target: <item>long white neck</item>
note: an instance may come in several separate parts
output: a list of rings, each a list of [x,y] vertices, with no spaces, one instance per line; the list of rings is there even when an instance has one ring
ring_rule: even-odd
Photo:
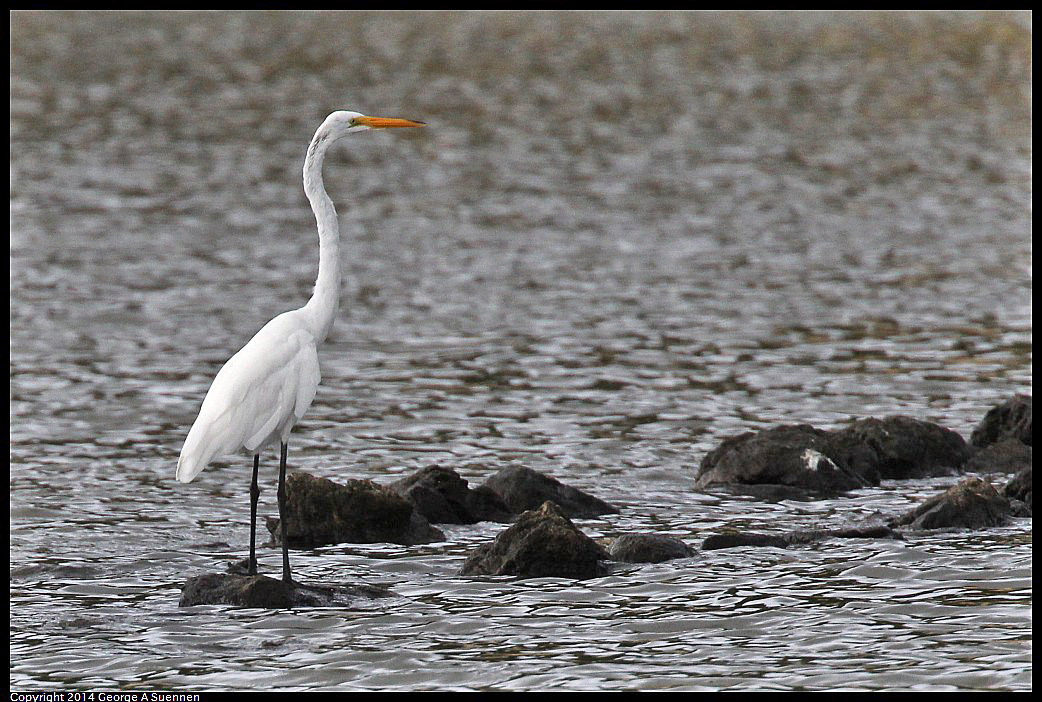
[[[323,161],[329,146],[335,141],[324,123],[315,134],[309,146],[303,169],[304,190],[316,216],[319,238],[319,271],[312,296],[303,309],[307,314],[316,341],[320,343],[326,338],[336,316],[339,305],[341,270],[339,247],[340,236],[336,211],[324,188],[322,173]]]

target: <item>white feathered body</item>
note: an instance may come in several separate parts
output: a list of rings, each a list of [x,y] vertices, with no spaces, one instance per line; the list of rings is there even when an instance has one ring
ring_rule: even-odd
[[[306,310],[302,308],[284,313],[271,320],[239,351],[227,361],[216,376],[203,401],[199,414],[187,437],[179,458],[176,477],[181,482],[190,482],[216,457],[244,449],[254,454],[277,440],[286,443],[292,428],[304,415],[314,399],[320,379],[316,339],[309,324]]]
[[[344,134],[372,128],[417,127],[424,123],[393,118],[366,117],[360,113],[340,110],[330,114],[316,132],[308,148],[303,170],[304,191],[315,214],[319,238],[319,269],[312,297],[304,307],[281,314],[269,322],[239,351],[229,359],[214,379],[182,449],[176,472],[178,481],[190,482],[216,457],[245,449],[253,454],[278,440],[285,444],[294,425],[302,418],[314,399],[320,379],[317,347],[324,341],[337,315],[341,274],[339,247],[340,235],[335,209],[323,186],[322,163],[328,148]]]

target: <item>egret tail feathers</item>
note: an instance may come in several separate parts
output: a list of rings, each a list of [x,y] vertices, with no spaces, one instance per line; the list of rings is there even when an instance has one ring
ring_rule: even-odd
[[[225,427],[228,415],[224,414],[211,421],[200,421],[202,414],[189,432],[179,458],[176,473],[176,480],[185,483],[191,482],[214,458],[237,450],[241,444],[239,437],[229,437]]]

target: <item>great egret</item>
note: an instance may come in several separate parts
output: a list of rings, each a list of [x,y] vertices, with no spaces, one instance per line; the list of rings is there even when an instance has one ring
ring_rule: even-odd
[[[259,490],[257,483],[260,451],[277,440],[281,443],[278,501],[283,558],[283,581],[291,583],[285,515],[285,478],[289,436],[294,425],[302,418],[315,397],[320,378],[317,347],[327,336],[338,310],[341,273],[339,254],[339,229],[334,205],[323,187],[322,163],[330,146],[346,134],[367,129],[422,127],[424,123],[406,119],[373,117],[350,111],[334,111],[323,122],[310,142],[304,164],[303,175],[304,190],[316,216],[319,238],[319,270],[313,293],[306,306],[280,314],[266,324],[252,339],[225,363],[214,379],[204,399],[197,418],[189,432],[179,458],[175,477],[181,482],[191,482],[215,457],[245,449],[254,455],[251,489],[251,535],[248,574],[256,575],[256,515]]]

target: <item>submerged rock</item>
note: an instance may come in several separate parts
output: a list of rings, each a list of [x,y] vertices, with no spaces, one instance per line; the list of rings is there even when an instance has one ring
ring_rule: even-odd
[[[696,474],[696,487],[703,488],[715,485],[744,485],[777,486],[786,497],[814,496],[832,496],[870,485],[869,481],[851,467],[851,463],[859,464],[866,459],[858,454],[858,447],[842,444],[832,433],[806,425],[785,425],[757,432],[749,432],[724,440],[721,445],[704,457]]]
[[[901,535],[889,526],[881,523],[846,527],[826,529],[805,529],[788,532],[784,537],[789,545],[802,545],[835,538],[846,539],[856,538],[861,539],[902,539]]]
[[[436,529],[403,498],[393,491],[366,480],[349,480],[343,485],[302,472],[295,472],[287,477],[286,489],[287,493],[286,515],[288,544],[293,548],[313,548],[321,545],[341,543],[368,543],[385,542],[410,545],[442,540],[445,536]],[[266,522],[274,544],[280,545],[280,519],[269,517]]]
[[[633,563],[656,563],[679,558],[691,557],[697,554],[696,550],[679,539],[663,535],[653,534],[624,534],[613,540],[607,550],[612,560]]]
[[[1031,438],[1032,422],[1032,396],[1019,394],[1006,402],[989,410],[972,433],[970,443],[974,446],[982,448],[1008,438],[1015,439],[1029,446],[1033,443]]]
[[[406,500],[431,523],[469,524],[482,521],[511,522],[514,515],[500,497],[486,487],[481,486],[476,489],[470,489],[467,482],[453,470],[437,466],[431,466],[418,471],[387,486]]]
[[[351,607],[375,599],[393,596],[392,592],[384,586],[364,585],[331,587],[291,583],[261,575],[250,576],[233,573],[209,573],[188,579],[183,587],[179,607],[199,605],[228,605],[237,607],[278,609],[298,607]]]
[[[702,544],[702,550],[713,550],[745,546],[787,548],[794,545],[805,545],[833,538],[843,538],[900,539],[900,535],[889,526],[879,523],[846,527],[797,530],[778,535],[744,532],[733,532],[708,536]]]
[[[975,529],[1006,525],[1011,515],[1010,499],[999,493],[990,482],[974,477],[963,480],[942,493],[930,498],[914,509],[890,521],[890,526],[909,526],[915,529],[960,528]]]
[[[601,562],[611,559],[604,549],[574,526],[560,507],[551,502],[544,502],[539,509],[523,512],[512,525],[495,537],[493,541],[478,547],[471,552],[460,571],[460,575],[513,575],[523,577],[558,577],[582,579],[600,576],[607,573],[607,567]]]
[[[745,546],[787,548],[790,543],[782,536],[748,532],[729,532],[710,536],[705,539],[701,547],[703,551],[723,549]]]
[[[573,487],[565,485],[553,478],[523,466],[509,466],[502,469],[485,481],[484,487],[500,497],[510,510],[516,513],[537,508],[546,501],[554,502],[569,517],[592,517],[605,514],[618,513],[618,509],[606,502]]]
[[[915,529],[962,528],[974,529],[1005,525],[1011,516],[1030,516],[1030,468],[1026,473],[1018,474],[1005,489],[1006,494],[1000,494],[990,482],[974,477],[965,479],[942,493],[928,499],[924,503],[902,515],[885,520],[837,528],[795,530],[784,534],[767,534],[751,532],[734,532],[712,535],[706,538],[701,546],[704,551],[745,546],[786,548],[790,546],[810,544],[827,539],[846,538],[903,539],[898,527],[908,526]]]

